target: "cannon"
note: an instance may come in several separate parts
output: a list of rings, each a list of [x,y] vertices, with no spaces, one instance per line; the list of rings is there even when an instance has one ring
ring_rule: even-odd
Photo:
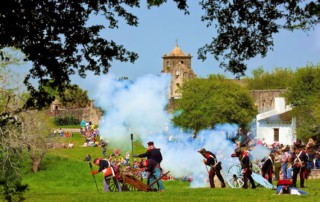
[[[241,188],[244,184],[243,176],[242,171],[242,167],[240,163],[239,164],[235,163],[235,164],[230,165],[227,170],[226,179],[226,180],[230,187],[235,188]],[[261,175],[261,170],[257,164],[252,163],[252,172],[257,174],[260,175]]]
[[[167,175],[170,171],[167,172],[163,174],[151,184],[148,185],[143,182],[142,174],[140,169],[131,167],[122,170],[121,168],[117,169],[115,169],[115,178],[119,181],[122,191],[143,191],[147,192],[152,191],[157,191],[157,189],[152,189],[152,185],[156,183],[163,177]],[[117,189],[113,181],[111,181],[109,186],[109,190],[112,191],[117,191]]]

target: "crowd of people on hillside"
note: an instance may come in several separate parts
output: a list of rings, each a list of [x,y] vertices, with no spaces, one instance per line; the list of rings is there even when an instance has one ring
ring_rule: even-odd
[[[304,187],[304,181],[312,169],[320,169],[320,152],[317,148],[317,138],[310,138],[306,144],[303,144],[302,141],[298,140],[292,145],[284,145],[276,142],[268,145],[264,139],[257,139],[249,132],[245,133],[244,129],[240,128],[237,132],[231,139],[239,150],[235,151],[234,157],[239,157],[242,166],[248,163],[247,161],[241,162],[247,157],[252,161],[250,154],[250,151],[259,145],[268,148],[270,152],[269,156],[265,157],[261,162],[257,163],[261,169],[263,177],[271,183],[283,179],[291,179],[294,186],[296,186],[297,178],[300,177],[300,187]],[[108,161],[108,163],[116,172],[119,167],[123,167],[125,169],[134,168],[140,170],[143,177],[148,179],[148,184],[160,177],[163,172],[158,170],[161,160],[158,159],[150,154],[149,150],[157,151],[152,142],[148,142],[148,149],[146,153],[137,155],[133,155],[132,157],[147,158],[147,161],[144,160],[138,161],[135,158],[130,165],[130,152],[126,152],[122,156],[119,148],[115,148],[111,154],[107,155],[107,147],[108,143],[103,140],[99,134],[99,131],[94,124],[89,121],[82,120],[80,124],[81,126],[80,133],[85,140],[82,147],[101,147],[101,162]],[[208,151],[202,152],[198,151],[205,157],[204,163],[210,166],[209,181],[212,188],[215,187],[213,179],[217,175],[221,183],[221,187],[226,187],[223,176],[220,172],[219,162],[216,156]],[[250,174],[252,168],[249,165],[244,167],[245,182],[250,180],[253,187],[251,188],[255,188],[254,182]],[[164,190],[163,183],[161,181],[157,182],[159,190]],[[92,159],[88,153],[84,160],[90,162]],[[170,175],[169,175],[162,178],[175,179]],[[70,148],[74,148],[73,144],[67,147]],[[99,167],[99,161],[94,160]],[[244,147],[246,152],[242,152]],[[55,133],[61,134],[61,131]],[[247,189],[247,184],[244,185]]]
[[[271,185],[273,180],[274,181],[284,180],[288,179],[292,181],[293,186],[296,187],[297,178],[300,177],[300,187],[304,187],[304,182],[308,177],[312,169],[320,169],[320,149],[317,143],[317,136],[311,137],[305,145],[301,140],[297,140],[293,145],[284,145],[276,142],[270,145],[267,145],[264,139],[260,140],[257,140],[253,138],[248,134],[245,135],[244,130],[240,128],[237,135],[232,139],[238,148],[244,148],[249,152],[254,149],[257,145],[265,146],[270,152],[268,156],[261,160],[258,164],[262,171],[262,175]]]

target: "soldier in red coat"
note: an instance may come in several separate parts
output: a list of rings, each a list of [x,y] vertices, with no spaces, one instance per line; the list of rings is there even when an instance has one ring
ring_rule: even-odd
[[[209,180],[211,188],[215,188],[214,179],[214,178],[216,174],[221,183],[221,187],[224,188],[226,187],[225,183],[220,171],[221,171],[222,167],[221,166],[221,162],[218,162],[216,157],[212,152],[208,151],[207,152],[205,148],[203,148],[197,151],[203,155],[205,159],[203,161],[204,164],[210,167],[209,176]]]
[[[255,189],[256,187],[253,179],[251,175],[252,173],[252,165],[250,161],[249,156],[247,152],[248,151],[241,151],[240,147],[235,150],[235,153],[230,156],[234,157],[238,157],[239,159],[243,170],[242,171],[244,179],[244,183],[243,188],[247,189],[248,187],[248,179],[249,179],[252,186],[252,189]]]
[[[261,170],[262,170],[262,176],[266,179],[267,179],[270,184],[272,184],[273,168],[273,156],[275,155],[271,154],[270,154],[266,160],[265,158],[265,162],[264,160]],[[267,177],[268,175],[268,179]]]
[[[295,148],[294,158],[293,163],[293,167],[292,186],[295,187],[296,187],[296,183],[298,174],[300,174],[300,188],[303,188],[304,186],[304,181],[306,178],[306,166],[308,159],[308,157],[305,150],[304,151],[305,146],[300,145],[296,145]]]

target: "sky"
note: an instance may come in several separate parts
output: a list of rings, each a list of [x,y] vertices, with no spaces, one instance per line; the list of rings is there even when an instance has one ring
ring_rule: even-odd
[[[184,12],[177,9],[176,4],[171,1],[159,7],[153,7],[149,10],[143,1],[140,9],[131,9],[133,13],[139,18],[139,23],[138,27],[131,27],[120,20],[119,28],[114,30],[104,30],[101,35],[113,40],[119,44],[123,45],[128,50],[138,53],[139,57],[135,63],[127,63],[113,62],[109,72],[117,77],[127,76],[131,80],[135,80],[139,77],[148,74],[160,74],[162,69],[163,55],[168,54],[173,50],[177,43],[183,52],[186,54],[190,53],[192,57],[192,70],[200,77],[205,77],[211,74],[222,74],[229,78],[234,78],[234,75],[225,71],[218,66],[218,62],[210,54],[206,61],[199,60],[197,57],[197,50],[201,47],[210,42],[216,34],[214,26],[207,28],[205,23],[201,21],[201,16],[204,13],[197,1],[189,1],[189,7],[190,15],[184,15]],[[320,60],[320,26],[316,26],[314,30],[307,32],[297,31],[291,32],[282,30],[279,34],[274,35],[274,45],[273,50],[270,50],[265,58],[257,57],[246,62],[248,67],[246,75],[250,76],[253,69],[262,66],[266,71],[270,71],[277,66],[282,68],[289,67],[293,69],[304,66],[308,64],[318,64]],[[73,77],[73,82],[86,89],[93,89],[93,83],[98,82],[101,78],[88,73],[87,79],[81,79],[78,77]],[[92,22],[103,23],[103,18],[95,17]]]

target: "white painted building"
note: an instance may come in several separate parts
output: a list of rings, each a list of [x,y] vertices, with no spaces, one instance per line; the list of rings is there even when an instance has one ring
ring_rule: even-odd
[[[278,142],[287,145],[292,145],[296,138],[295,132],[296,124],[296,120],[291,114],[291,110],[292,110],[291,106],[285,104],[285,99],[282,97],[274,97],[274,109],[267,111],[261,113],[257,115],[256,122],[256,133],[258,139],[265,140],[266,144],[273,144],[274,142]]]

